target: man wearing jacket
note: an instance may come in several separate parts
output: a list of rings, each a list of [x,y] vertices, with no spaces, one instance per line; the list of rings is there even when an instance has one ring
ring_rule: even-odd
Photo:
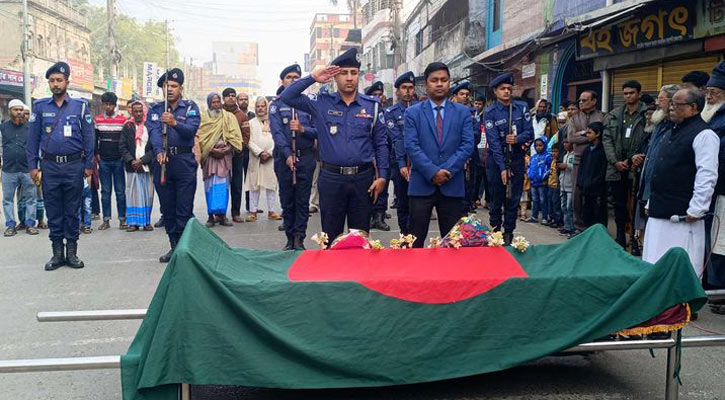
[[[411,167],[409,184],[410,212],[410,232],[416,236],[414,247],[422,248],[427,235],[432,208],[436,208],[441,236],[445,236],[463,214],[460,206],[465,194],[465,185],[463,173],[464,164],[470,157],[474,147],[473,130],[470,108],[462,105],[451,102],[446,100],[450,87],[450,71],[444,63],[434,62],[427,66],[424,73],[428,100],[413,105],[405,112],[404,137],[406,151],[411,161]]]
[[[624,83],[622,89],[625,104],[616,108],[609,113],[605,120],[605,129],[602,142],[608,163],[606,180],[614,200],[617,241],[622,247],[626,247],[626,225],[630,221],[630,217],[627,205],[632,194],[632,181],[634,177],[634,173],[641,165],[642,160],[638,157],[636,165],[632,160],[645,136],[646,117],[645,119],[646,106],[640,101],[641,93],[641,83],[632,80]]]

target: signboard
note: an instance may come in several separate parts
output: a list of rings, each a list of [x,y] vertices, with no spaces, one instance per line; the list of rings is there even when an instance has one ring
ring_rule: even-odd
[[[532,64],[526,64],[522,66],[522,79],[525,79],[530,78],[535,76],[536,68],[536,64],[534,63],[530,63]]]
[[[84,91],[89,93],[93,93],[94,87],[94,72],[92,64],[80,61],[69,59],[67,61],[71,71],[70,82],[69,87],[72,89],[76,89],[80,91]]]
[[[157,88],[156,83],[158,79],[157,73],[158,69],[156,63],[148,62],[143,62],[143,82],[142,97],[146,98],[155,97],[157,92]]]
[[[540,80],[540,98],[543,99],[547,99],[548,97],[548,74],[542,74]]]
[[[725,33],[725,0],[698,0],[697,15],[697,23],[695,27],[694,34],[694,38],[700,38],[719,35]]]
[[[21,72],[4,69],[0,69],[0,85],[19,87],[23,88],[23,75]]]
[[[696,18],[695,2],[679,0],[681,1],[659,3],[654,7],[646,8],[644,12],[638,13],[635,17],[611,26],[606,26],[592,30],[580,36],[577,47],[579,60],[611,55],[648,48],[663,46],[686,41],[694,38],[694,29]]]

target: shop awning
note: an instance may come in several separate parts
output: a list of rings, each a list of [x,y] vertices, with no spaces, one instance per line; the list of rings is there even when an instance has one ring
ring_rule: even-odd
[[[657,0],[627,0],[608,7],[604,7],[588,13],[565,19],[563,26],[555,24],[550,25],[549,30],[536,39],[536,43],[541,46],[547,46],[561,41],[577,35],[582,32],[618,22],[623,19],[631,15],[631,13],[644,7]]]

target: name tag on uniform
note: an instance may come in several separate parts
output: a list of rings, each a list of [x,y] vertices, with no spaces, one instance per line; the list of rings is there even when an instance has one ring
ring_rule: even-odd
[[[63,134],[64,132],[64,137],[72,137],[72,129],[71,125],[67,124],[65,126],[64,124]]]
[[[330,115],[340,117],[344,116],[342,111],[331,110],[328,110],[327,112],[329,116]]]
[[[632,128],[630,127],[629,126],[626,130],[625,134],[625,138],[629,139],[631,135]]]

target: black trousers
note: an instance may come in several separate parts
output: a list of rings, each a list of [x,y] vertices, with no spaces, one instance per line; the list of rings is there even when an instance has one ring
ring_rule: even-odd
[[[453,227],[463,215],[461,205],[463,198],[459,197],[449,197],[445,196],[441,193],[440,188],[436,188],[435,192],[431,195],[427,196],[409,196],[409,227],[410,233],[417,237],[413,247],[420,248],[424,247],[425,241],[428,233],[432,209],[435,207],[437,213],[440,236],[444,237]]]
[[[627,207],[629,199],[631,195],[632,183],[628,172],[620,173],[620,180],[609,182],[611,193],[614,199],[615,217],[615,221],[618,235],[624,235],[627,223],[630,221],[630,216]]]
[[[243,186],[243,173],[244,175],[243,154],[234,155],[232,159],[231,184],[231,188],[230,192],[231,198],[231,215],[236,217],[240,215]]]
[[[582,216],[584,227],[585,229],[596,224],[602,224],[606,229],[608,220],[607,199],[606,194],[592,194],[582,193]]]
[[[249,148],[245,147],[242,152],[242,160],[243,172],[246,177],[246,173],[247,174],[250,157]],[[253,211],[255,212],[258,210],[249,210],[250,201],[249,198],[249,192],[248,190],[245,194],[245,208],[247,212]]]

